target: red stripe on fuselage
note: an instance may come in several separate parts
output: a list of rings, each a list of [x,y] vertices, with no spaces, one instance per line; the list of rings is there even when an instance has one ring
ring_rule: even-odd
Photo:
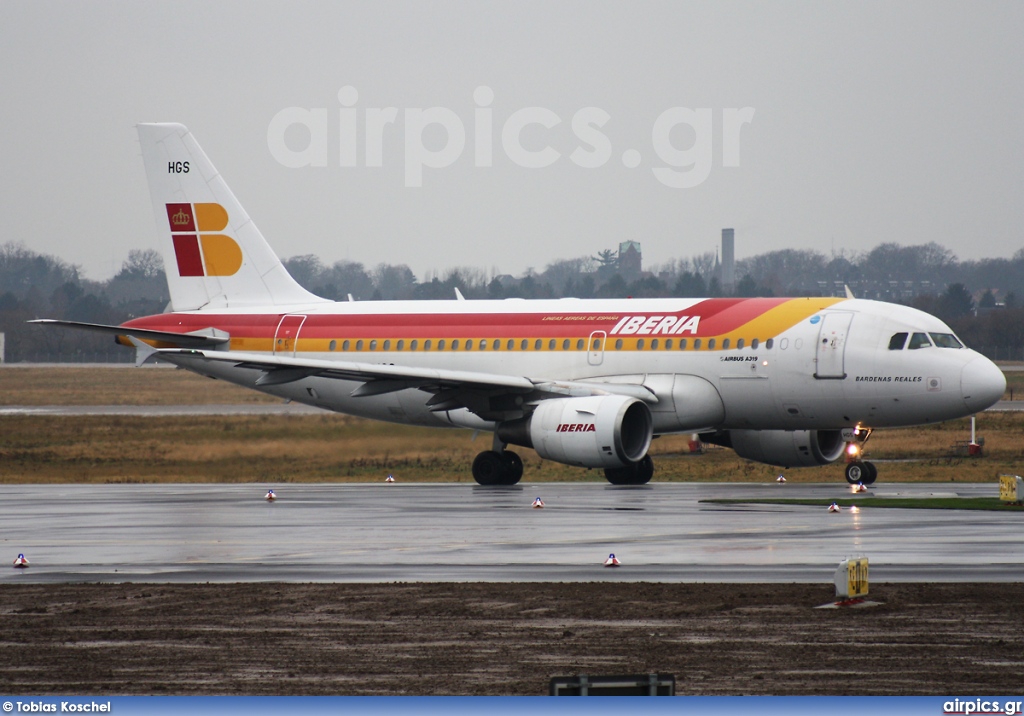
[[[685,310],[661,311],[494,313],[464,313],[308,314],[300,333],[300,338],[408,338],[585,337],[596,331],[610,331],[623,318],[629,316],[699,316],[698,332],[689,336],[720,335],[732,331],[790,299],[778,298],[735,299],[705,299]],[[124,326],[182,333],[214,327],[227,332],[234,337],[273,338],[284,313],[243,314],[206,312],[200,313],[171,313],[145,317],[126,322]]]

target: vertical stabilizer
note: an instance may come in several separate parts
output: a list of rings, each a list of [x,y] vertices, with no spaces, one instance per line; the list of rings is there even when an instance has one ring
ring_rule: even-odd
[[[153,205],[173,311],[261,306],[297,306],[326,301],[305,290],[294,281],[188,130],[181,124],[162,123],[137,125]]]

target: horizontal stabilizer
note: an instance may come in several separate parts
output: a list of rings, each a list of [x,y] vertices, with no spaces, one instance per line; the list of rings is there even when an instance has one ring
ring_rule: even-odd
[[[51,319],[35,319],[27,322],[32,324],[65,327],[103,333],[116,336],[132,336],[142,340],[156,341],[184,348],[197,348],[216,349],[226,347],[230,340],[230,336],[226,332],[211,328],[189,333],[182,334],[171,332],[132,328],[121,326],[89,323]]]

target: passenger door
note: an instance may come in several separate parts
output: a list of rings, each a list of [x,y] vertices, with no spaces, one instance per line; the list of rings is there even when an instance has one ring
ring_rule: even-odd
[[[823,315],[819,332],[816,351],[816,363],[815,378],[822,379],[842,379],[846,377],[845,366],[845,351],[848,333],[853,317],[853,313],[843,312],[831,312]]]

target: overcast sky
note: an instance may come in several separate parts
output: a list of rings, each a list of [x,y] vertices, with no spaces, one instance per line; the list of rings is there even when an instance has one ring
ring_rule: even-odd
[[[88,278],[103,280],[115,273],[131,248],[156,248],[155,226],[134,126],[140,120],[186,123],[280,257],[314,253],[326,262],[407,263],[418,276],[459,265],[515,274],[634,240],[641,242],[645,266],[716,249],[722,227],[735,227],[737,259],[781,248],[860,251],[888,241],[907,245],[937,241],[963,259],[1012,255],[1024,242],[1024,2],[671,2],[339,3],[317,2],[3,2],[0,12],[0,242],[17,241],[80,266]],[[395,108],[395,123],[383,125],[379,168],[366,153],[367,120]],[[293,108],[327,119],[320,146]],[[355,136],[343,129],[342,99],[357,119]],[[414,117],[446,121],[409,133]],[[348,135],[357,138],[354,160],[341,157]],[[464,146],[450,133],[452,118],[465,130]]]

